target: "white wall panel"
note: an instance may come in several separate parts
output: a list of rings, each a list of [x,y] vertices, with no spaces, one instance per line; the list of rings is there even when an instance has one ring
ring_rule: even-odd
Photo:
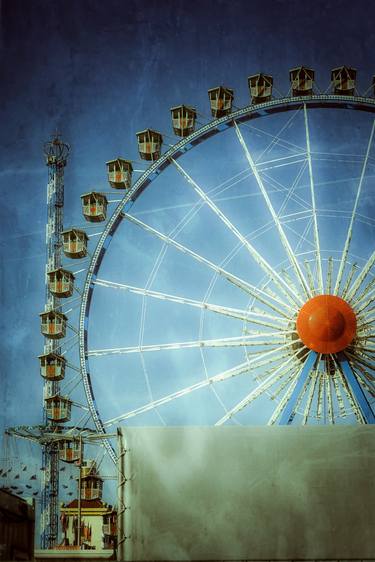
[[[125,486],[126,509],[126,560],[205,560],[354,559],[375,559],[375,429],[371,426],[343,427],[233,427],[215,428],[123,428],[126,450],[125,461],[127,482]]]

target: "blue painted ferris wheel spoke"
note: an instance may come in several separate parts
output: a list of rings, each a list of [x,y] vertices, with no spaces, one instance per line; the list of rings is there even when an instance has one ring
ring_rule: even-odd
[[[375,416],[370,404],[368,401],[366,396],[362,387],[358,381],[345,355],[341,354],[338,357],[339,363],[349,385],[352,392],[354,398],[361,412],[366,424],[375,424]]]
[[[294,409],[296,405],[299,396],[303,388],[312,369],[314,368],[318,355],[315,351],[311,351],[308,356],[301,371],[296,385],[289,400],[282,413],[280,418],[279,425],[288,425],[292,422]]]

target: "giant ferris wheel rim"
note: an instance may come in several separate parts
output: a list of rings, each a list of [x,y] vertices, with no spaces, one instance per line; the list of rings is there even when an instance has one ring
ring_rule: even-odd
[[[91,259],[87,272],[83,290],[79,319],[79,349],[81,373],[87,401],[96,430],[101,433],[107,433],[97,407],[91,380],[88,355],[88,325],[90,308],[96,277],[111,240],[122,220],[124,210],[128,210],[141,194],[161,172],[165,169],[175,160],[184,154],[215,135],[234,127],[235,123],[244,123],[250,120],[261,118],[288,111],[299,110],[305,106],[310,109],[341,109],[362,111],[375,114],[375,99],[361,96],[324,94],[314,95],[278,98],[261,104],[250,105],[232,112],[225,116],[211,121],[176,143],[151,164],[126,193],[110,217],[101,235]],[[117,455],[109,440],[105,439],[104,444],[113,462],[117,463]]]

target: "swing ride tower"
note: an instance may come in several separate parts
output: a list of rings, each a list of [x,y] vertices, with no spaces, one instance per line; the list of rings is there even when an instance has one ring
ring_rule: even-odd
[[[55,315],[61,313],[60,299],[49,290],[49,280],[48,273],[61,269],[61,234],[63,230],[64,182],[64,171],[70,149],[69,145],[61,140],[56,133],[49,142],[45,143],[44,152],[48,169],[47,200],[46,249],[46,272],[45,276],[46,290],[46,299],[45,312],[50,314],[49,334],[45,334],[44,355],[48,357],[52,355],[61,356],[59,338],[51,337],[56,335],[56,330],[51,329],[57,325],[53,321]],[[57,443],[53,441],[43,445],[42,487],[41,506],[41,548],[52,548],[57,540],[58,526],[58,488],[59,480]],[[61,422],[48,417],[48,405],[54,397],[59,396],[59,381],[46,378],[43,389],[43,422],[46,426],[50,425],[53,432]]]

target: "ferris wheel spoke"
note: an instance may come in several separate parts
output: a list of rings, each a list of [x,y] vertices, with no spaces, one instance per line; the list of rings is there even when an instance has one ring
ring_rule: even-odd
[[[252,285],[229,272],[207,259],[171,238],[165,235],[143,222],[133,216],[128,214],[124,214],[124,218],[137,225],[151,234],[185,254],[190,256],[195,260],[207,266],[221,276],[239,288],[252,296],[285,318],[289,318],[291,313],[297,311],[297,309],[289,305],[273,294],[273,296],[266,292]],[[289,313],[275,305],[274,302],[289,310]]]
[[[256,161],[259,171],[263,172],[265,171],[277,169],[281,167],[285,167],[306,162],[306,155],[303,151],[301,153],[272,159],[267,161],[261,161],[262,153]],[[248,178],[252,175],[250,171],[247,176]],[[269,164],[273,164],[272,166]]]
[[[283,325],[287,320],[279,316],[270,315],[263,312],[256,313],[249,311],[222,306],[175,295],[154,291],[124,284],[117,283],[97,278],[94,284],[98,286],[122,290],[163,301],[174,302],[178,304],[182,304],[214,312],[228,317],[235,318],[252,323],[276,329],[283,329]]]
[[[344,417],[348,414],[347,413],[345,406],[344,401],[340,387],[341,382],[341,378],[340,376],[335,369],[332,376],[333,378],[333,383],[335,394],[337,401],[339,407],[340,417]]]
[[[240,364],[235,367],[201,381],[158,399],[148,403],[140,407],[122,414],[105,422],[102,424],[106,427],[116,424],[119,422],[141,414],[173,401],[176,399],[206,387],[216,382],[219,382],[245,373],[249,370],[249,366],[247,362]]]
[[[218,374],[207,378],[195,384],[151,402],[145,405],[104,422],[105,427],[115,424],[122,420],[130,418],[155,408],[161,405],[200,389],[208,386],[214,383],[221,382],[248,372],[256,363],[257,357]],[[263,353],[259,356],[259,359],[268,357],[288,347],[291,344],[285,344],[285,345]]]
[[[265,352],[245,362],[211,377],[209,377],[193,385],[187,387],[181,390],[154,401],[134,410],[124,413],[103,423],[104,428],[105,427],[113,425],[123,420],[143,413],[175,399],[215,383],[221,382],[248,372],[257,366],[257,361],[263,359],[268,358],[274,354],[283,350],[292,345],[292,343],[288,343],[281,346]]]
[[[313,174],[310,141],[310,137],[308,117],[306,104],[304,104],[304,120],[305,128],[306,146],[310,185],[310,194],[312,206],[313,226],[315,249],[315,257],[317,269],[318,285],[318,289],[321,295],[323,292],[323,279],[319,233],[317,218],[314,177]]]
[[[283,132],[289,128],[300,112],[300,107],[294,112],[293,112],[289,118],[278,131],[275,135],[269,132],[266,132],[259,129],[256,132],[261,133],[265,136],[270,136],[272,140],[267,147],[263,150],[259,156],[258,161],[261,161],[264,155],[270,152],[275,145],[282,146],[284,140],[281,136]],[[250,125],[243,125],[247,128],[251,130],[253,127]],[[289,158],[297,156],[294,152],[292,155],[286,157],[284,158]],[[284,147],[288,150],[292,150],[290,145],[286,147]],[[298,145],[293,145],[293,151],[295,151]],[[300,154],[304,156],[304,153]],[[279,159],[275,160],[278,161]]]
[[[360,383],[371,396],[375,398],[375,380],[359,363],[354,360],[351,361],[353,370],[360,381]]]
[[[323,373],[317,370],[317,393],[316,414],[317,419],[319,419],[322,417],[323,403]]]
[[[311,215],[311,208],[304,199],[295,192],[296,187],[297,187],[305,167],[302,166],[301,169],[294,180],[291,187],[286,186],[286,185],[275,178],[271,176],[265,172],[262,174],[264,178],[266,178],[268,184],[273,187],[276,191],[281,192],[286,192],[288,197],[289,197],[301,207],[304,209],[300,213],[307,213]]]
[[[350,301],[352,307],[358,307],[363,301],[367,296],[368,299],[371,295],[372,299],[372,301],[374,300],[375,286],[375,276],[363,289],[361,293],[356,296],[358,297],[354,300]]]
[[[371,270],[375,263],[375,251],[374,251],[362,269],[357,278],[349,290],[347,296],[348,300],[352,299],[355,295],[363,282]]]
[[[274,425],[279,417],[281,413],[284,409],[289,400],[295,386],[297,382],[294,374],[286,380],[281,387],[284,390],[286,386],[288,388],[282,397],[267,423],[267,425]]]
[[[334,294],[337,295],[342,279],[343,273],[345,266],[349,249],[350,244],[352,237],[353,226],[356,215],[359,200],[365,175],[367,165],[370,151],[372,144],[375,128],[375,121],[374,119],[372,126],[367,148],[366,154],[364,159],[360,179],[358,185],[356,196],[351,216],[350,222],[344,247],[342,254],[341,260],[334,290]]]
[[[325,293],[327,294],[331,294],[332,289],[332,285],[333,265],[333,259],[331,255],[328,259],[327,273],[326,282],[326,286]]]
[[[309,261],[305,260],[304,263],[307,275],[307,279],[310,289],[312,295],[315,295],[316,291],[314,280],[314,279]]]
[[[236,405],[226,412],[227,413],[214,424],[217,426],[222,425],[231,418],[253,402],[253,401],[259,397],[279,380],[283,378],[289,369],[285,372],[285,367],[295,360],[297,353],[294,353],[276,369],[261,383],[239,402]]]
[[[306,403],[304,410],[302,422],[302,425],[306,425],[311,413],[313,400],[315,394],[318,381],[317,370],[315,369],[310,375],[310,382],[309,391]]]
[[[272,364],[272,367],[268,369],[263,371],[259,374],[257,374],[257,379],[261,380],[267,378],[269,374],[273,373],[275,369],[274,363],[278,364],[285,359],[290,357],[290,350],[287,350],[285,353],[279,352],[276,356],[256,361],[257,357],[251,359],[252,363],[251,364],[253,370],[255,370],[264,367],[270,367]],[[246,356],[250,357],[253,355],[259,355],[259,352],[252,353],[248,351]]]
[[[300,111],[299,108],[291,117],[278,133],[278,135],[275,135],[268,131],[263,130],[256,126],[243,123],[242,126],[246,128],[262,135],[266,137],[270,137],[272,140],[270,144],[272,144],[274,140],[281,146],[286,149],[291,151],[295,151],[295,155],[304,151],[304,147],[288,141],[280,136],[284,129],[286,129],[295,118],[296,118]]]
[[[303,273],[287,238],[281,223],[279,217],[275,211],[256,165],[239,128],[236,122],[234,122],[237,136],[242,147],[249,165],[253,173],[268,209],[274,221],[277,230],[279,234],[280,240],[304,292],[306,296],[310,296],[308,286],[304,277]]]
[[[246,336],[235,337],[207,340],[203,340],[183,342],[149,345],[140,345],[132,347],[127,347],[103,349],[91,350],[88,353],[89,356],[119,355],[134,353],[138,353],[167,350],[176,350],[209,347],[234,347],[243,346],[247,347],[262,346],[271,346],[285,343],[283,337],[295,332],[291,330],[282,330],[275,332],[262,332]],[[268,338],[260,341],[259,337]],[[276,342],[273,338],[279,338]]]
[[[290,302],[294,304],[298,303],[298,296],[296,302],[296,296],[292,293],[287,285],[281,277],[260,253],[255,248],[240,232],[224,214],[207,195],[191,177],[181,166],[181,165],[172,158],[171,160],[181,174],[197,193],[205,202],[248,251],[256,263],[261,267],[274,283],[283,293]]]
[[[334,424],[335,423],[334,414],[333,402],[332,391],[332,383],[331,376],[329,375],[327,369],[325,374],[326,388],[326,394],[328,409],[328,417],[330,424]]]
[[[358,267],[357,263],[353,263],[349,272],[343,289],[341,294],[342,298],[348,300],[348,299],[347,295],[354,276],[358,268]]]
[[[372,370],[374,369],[374,365],[375,364],[371,363],[371,359],[366,356],[364,357],[358,354],[354,355],[348,351],[346,352],[350,360],[359,364],[362,365],[368,369]]]

